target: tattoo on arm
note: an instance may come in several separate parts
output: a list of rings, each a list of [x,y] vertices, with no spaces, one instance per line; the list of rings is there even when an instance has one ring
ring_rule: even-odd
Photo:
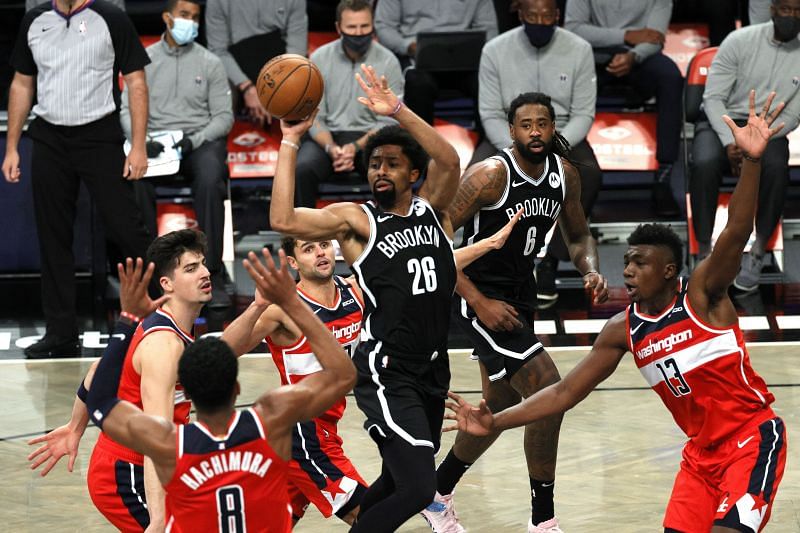
[[[448,214],[452,222],[454,230],[460,227],[476,212],[483,207],[497,202],[500,198],[506,185],[506,175],[503,167],[498,168],[487,162],[483,162],[468,170],[461,182],[454,198],[448,210]]]

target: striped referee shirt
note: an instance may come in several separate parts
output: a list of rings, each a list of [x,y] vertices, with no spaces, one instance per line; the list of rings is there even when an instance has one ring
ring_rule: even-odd
[[[149,59],[132,24],[125,13],[103,0],[90,0],[80,8],[67,15],[57,10],[54,2],[41,4],[27,12],[23,20],[11,58],[11,64],[16,71],[25,75],[36,76],[37,100],[32,113],[49,123],[62,126],[79,126],[95,121],[117,111],[120,103],[120,90],[117,82],[119,73],[125,75],[144,68]]]

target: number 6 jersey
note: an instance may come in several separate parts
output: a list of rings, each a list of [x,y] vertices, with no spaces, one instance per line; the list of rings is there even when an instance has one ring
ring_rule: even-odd
[[[687,293],[687,281],[681,278],[679,292],[672,303],[658,316],[650,316],[642,313],[635,302],[627,307],[628,342],[636,364],[646,381],[660,397],[681,429],[698,446],[705,448],[718,444],[760,412],[767,418],[775,416],[768,407],[774,400],[763,379],[753,370],[738,322],[729,328],[716,329],[701,321],[691,308]]]
[[[451,241],[442,228],[434,210],[424,199],[414,196],[408,214],[404,216],[384,211],[371,202],[362,205],[370,224],[370,238],[363,252],[352,265],[363,291],[365,308],[362,336],[362,342],[382,341],[381,351],[405,358],[431,360],[432,353],[446,348],[451,300],[456,284],[456,270]]]

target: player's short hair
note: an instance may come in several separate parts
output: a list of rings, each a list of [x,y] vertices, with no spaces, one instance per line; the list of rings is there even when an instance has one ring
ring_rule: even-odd
[[[657,223],[650,223],[648,224],[640,224],[631,234],[627,240],[628,244],[632,246],[637,245],[645,245],[662,246],[669,249],[673,257],[672,259],[679,271],[681,270],[683,262],[683,244],[680,238],[671,226]]]
[[[185,252],[189,251],[205,255],[206,251],[206,236],[201,232],[189,228],[168,233],[154,240],[147,249],[147,261],[155,263],[154,280],[158,280],[162,275],[171,276],[174,270],[178,265],[180,258]]]
[[[371,0],[341,0],[338,4],[336,10],[336,22],[339,23],[341,22],[342,13],[344,10],[357,11],[369,10],[372,14],[372,4]]]
[[[286,235],[281,238],[280,245],[287,257],[295,257],[295,250],[297,239],[291,236]]]
[[[238,359],[228,345],[219,338],[207,337],[198,340],[186,347],[180,359],[178,369],[178,380],[198,410],[208,413],[216,412],[229,407],[233,395],[238,373]]]
[[[175,8],[177,4],[180,0],[166,0],[164,10],[164,12],[172,12]],[[181,0],[188,2],[196,4],[202,8],[202,4],[200,0]]]
[[[541,105],[547,108],[551,119],[554,123],[556,119],[556,114],[549,95],[538,92],[526,92],[528,93],[523,93],[514,98],[510,104],[507,117],[508,123],[510,125],[514,123],[515,115],[517,110],[524,105],[535,104]]]
[[[364,150],[363,156],[365,166],[369,168],[369,161],[374,150],[378,147],[386,145],[397,145],[401,147],[402,152],[411,162],[411,166],[412,170],[418,170],[423,174],[428,164],[429,156],[422,147],[410,133],[401,127],[396,125],[392,125],[383,127],[373,134],[368,137]]]

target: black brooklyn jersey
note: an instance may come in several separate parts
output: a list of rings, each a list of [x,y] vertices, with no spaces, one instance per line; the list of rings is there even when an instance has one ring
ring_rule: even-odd
[[[425,200],[414,196],[408,215],[403,216],[383,211],[372,202],[362,205],[370,221],[370,239],[363,252],[352,265],[365,297],[365,313],[362,328],[362,342],[381,341],[381,351],[402,357],[430,359],[432,352],[446,348],[451,298],[456,284],[456,270],[451,241],[443,230],[433,209]]]
[[[501,198],[496,204],[484,207],[464,224],[463,246],[468,245],[491,236],[504,226],[522,208],[523,214],[502,249],[491,251],[464,269],[469,278],[479,286],[491,285],[503,290],[521,286],[532,281],[535,258],[545,243],[546,236],[554,226],[561,210],[566,192],[564,169],[560,157],[552,153],[547,156],[542,173],[536,177],[527,176],[515,162],[509,147],[493,158],[503,161],[507,174],[507,182]]]

